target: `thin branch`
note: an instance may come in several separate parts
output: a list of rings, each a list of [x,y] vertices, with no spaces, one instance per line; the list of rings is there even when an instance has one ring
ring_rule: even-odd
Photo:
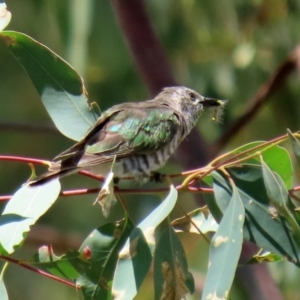
[[[254,97],[249,101],[247,106],[243,115],[236,120],[231,126],[227,128],[221,137],[214,145],[214,153],[218,153],[242,128],[252,120],[259,111],[262,106],[270,99],[269,96],[279,89],[286,81],[288,77],[298,66],[300,71],[300,46],[298,46],[288,58],[278,68],[270,77],[265,84],[263,84]]]
[[[9,262],[20,266],[26,269],[39,274],[46,277],[64,284],[68,285],[72,287],[76,287],[75,284],[69,281],[60,278],[43,271],[33,267],[20,261],[7,256],[1,255],[0,253],[0,259],[2,259]]]

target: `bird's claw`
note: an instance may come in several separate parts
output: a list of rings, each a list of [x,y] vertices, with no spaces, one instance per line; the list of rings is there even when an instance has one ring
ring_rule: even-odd
[[[166,178],[166,174],[163,174],[159,172],[151,172],[149,179],[150,177],[150,181],[158,183],[160,183],[164,182],[165,178]]]

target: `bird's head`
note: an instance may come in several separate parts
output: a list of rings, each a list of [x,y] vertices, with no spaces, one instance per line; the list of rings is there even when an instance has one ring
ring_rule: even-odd
[[[168,87],[163,89],[163,91],[156,97],[170,107],[180,112],[180,113],[187,114],[191,115],[193,119],[198,118],[204,110],[211,108],[215,108],[217,113],[217,110],[225,105],[226,101],[222,100],[218,100],[213,98],[204,97],[193,90],[186,87],[178,86],[180,87]]]

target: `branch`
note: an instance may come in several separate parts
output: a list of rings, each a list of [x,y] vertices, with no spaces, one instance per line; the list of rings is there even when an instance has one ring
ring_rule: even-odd
[[[72,287],[75,287],[75,284],[71,282],[60,278],[43,271],[33,267],[20,261],[7,256],[5,256],[0,254],[0,259],[2,259],[11,263],[15,264],[33,272],[34,272],[46,277],[64,284],[68,285]]]
[[[249,101],[244,114],[240,117],[229,127],[225,131],[219,140],[215,143],[214,148],[214,153],[218,153],[230,140],[233,137],[247,124],[252,120],[259,111],[262,106],[270,99],[269,97],[283,85],[286,81],[289,76],[297,67],[300,75],[300,45],[291,54],[286,61],[282,63],[274,73],[270,77],[265,84],[263,84],[255,96]]]

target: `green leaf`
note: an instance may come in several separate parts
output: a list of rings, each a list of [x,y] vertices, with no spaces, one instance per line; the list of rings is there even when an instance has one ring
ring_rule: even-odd
[[[232,156],[241,153],[245,151],[250,151],[245,155],[253,154],[256,152],[261,152],[264,158],[266,164],[270,167],[272,171],[278,173],[283,180],[287,188],[291,188],[292,184],[293,177],[293,172],[292,163],[289,154],[287,150],[277,145],[273,145],[270,147],[269,143],[263,147],[251,151],[251,149],[261,145],[266,142],[260,141],[255,141],[257,142],[252,142],[242,146],[230,152]],[[247,164],[260,165],[260,161],[259,154],[247,160]]]
[[[0,281],[0,299],[3,300],[9,300],[7,291],[5,285],[3,278],[1,276]]]
[[[90,263],[88,262],[88,258],[84,257],[82,254],[77,251],[69,251],[64,255],[60,256],[56,256],[53,252],[52,246],[42,246],[39,250],[37,254],[35,254],[29,264],[33,265],[48,272],[49,273],[58,277],[65,278],[65,279],[74,280],[82,274],[86,272],[90,267]]]
[[[135,228],[130,235],[129,244],[127,240],[127,242],[119,254],[119,260],[116,269],[114,277],[112,289],[115,297],[117,295],[119,299],[132,299],[136,296],[137,292],[142,284],[150,268],[152,260],[152,255],[149,247],[143,233],[140,228]]]
[[[213,217],[212,214],[208,214],[207,218],[204,213],[200,209],[196,209],[185,216],[172,221],[172,225],[175,229],[176,232],[184,232],[199,233],[199,229],[203,235],[204,234],[208,232],[215,232],[218,228],[218,224]]]
[[[175,206],[178,196],[178,192],[173,185],[172,186],[171,184],[169,193],[162,203],[145,218],[137,227],[141,229],[145,237],[147,242],[151,248],[153,251],[154,249],[155,244],[154,237],[154,231],[157,226],[169,215]]]
[[[178,193],[172,184],[169,193],[164,201],[137,226],[131,233],[129,238],[121,251],[120,250],[118,263],[116,269],[112,288],[115,294],[122,295],[122,299],[132,299],[134,298],[149,270],[152,260],[152,252],[154,249],[155,243],[154,230],[170,213],[173,209],[177,201]],[[125,275],[128,280],[123,280]]]
[[[77,141],[83,138],[88,129],[94,124],[96,119],[95,114],[91,109],[87,101],[85,88],[82,79],[70,65],[57,55],[45,46],[26,35],[21,33],[10,31],[1,32],[0,36],[4,41],[8,48],[24,68],[28,74],[37,90],[49,114],[56,126],[63,134],[69,138]]]
[[[290,141],[292,145],[293,151],[297,160],[298,165],[300,166],[300,143],[299,141],[288,128],[287,130],[288,136]]]
[[[0,218],[0,253],[5,255],[13,253],[16,249],[20,247],[30,229],[30,226],[34,224],[52,205],[58,197],[60,192],[60,185],[59,180],[53,180],[41,186],[33,187],[25,185],[20,188],[13,196],[7,204]]]
[[[112,223],[106,224],[93,231],[81,246],[80,251],[82,254],[89,253],[89,263],[91,264],[91,268],[84,274],[76,279],[76,286],[80,287],[80,290],[85,300],[91,299],[96,300],[112,299],[111,291],[112,281],[118,258],[118,254],[132,230],[133,226],[130,220],[127,219],[117,223]]]
[[[249,166],[245,165],[243,166],[228,168],[227,171],[233,179],[237,188],[246,211],[246,216],[244,228],[243,227],[244,238],[251,241],[260,247],[272,252],[283,256],[300,267],[299,256],[299,251],[285,220],[278,218],[276,211],[270,203],[264,184],[261,167],[257,166]],[[223,214],[230,201],[232,193],[230,185],[224,176],[219,172],[213,172],[214,180],[214,190],[216,201]],[[207,202],[209,208],[211,203]]]
[[[282,179],[287,189],[289,189],[292,187],[293,177],[293,168],[290,156],[287,150],[277,145],[275,145],[262,153],[262,154],[264,161],[272,171],[277,173]],[[259,160],[259,156],[257,159]]]
[[[194,280],[191,273],[189,272],[185,253],[182,245],[177,235],[171,225],[163,223],[157,230],[162,230],[161,234],[154,253],[154,275],[155,295],[155,299],[182,299],[188,293],[194,293]]]
[[[241,251],[243,240],[243,235],[242,230],[245,217],[245,211],[238,191],[236,187],[232,185],[232,196],[229,204],[219,225],[219,227],[211,242],[209,257],[209,265],[202,296],[202,300],[209,299],[227,299],[234,277]]]
[[[299,225],[293,215],[291,211],[289,211],[288,204],[289,197],[288,192],[286,188],[282,179],[275,173],[271,171],[271,170],[264,161],[261,156],[262,169],[263,173],[263,177],[267,193],[268,196],[271,202],[281,215],[286,219],[290,226],[295,240],[300,250],[300,229]]]
[[[254,264],[266,262],[278,262],[283,260],[283,257],[277,254],[276,254],[269,252],[264,252],[266,253],[254,255],[249,262],[246,263],[249,264]]]

